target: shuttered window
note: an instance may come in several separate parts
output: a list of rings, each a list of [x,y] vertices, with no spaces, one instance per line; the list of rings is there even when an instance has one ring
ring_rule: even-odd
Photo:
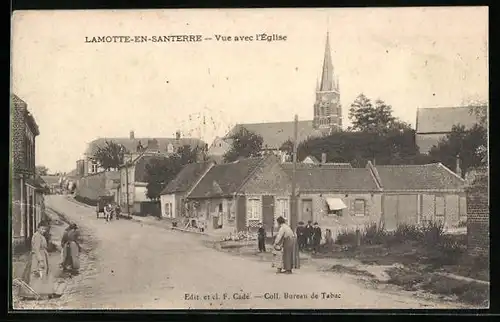
[[[287,199],[277,199],[276,202],[276,218],[281,216],[282,217],[288,222],[289,214],[289,200]]]
[[[436,196],[435,203],[436,201],[436,206],[435,210],[436,212],[436,216],[444,216],[445,214],[445,198],[441,196]]]
[[[248,220],[260,220],[261,218],[261,211],[262,207],[260,199],[249,199],[248,201],[247,210],[248,216]]]
[[[354,200],[354,215],[357,216],[365,216],[366,214],[366,200],[362,199],[358,199]]]

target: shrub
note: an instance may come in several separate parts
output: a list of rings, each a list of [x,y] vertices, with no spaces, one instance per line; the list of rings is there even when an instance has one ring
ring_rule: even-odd
[[[335,243],[339,244],[340,245],[355,245],[356,243],[356,232],[345,228],[337,235]]]
[[[378,244],[383,244],[386,239],[387,235],[387,233],[383,225],[377,225],[376,223],[372,223],[367,225],[366,225],[361,238],[363,244],[375,245]]]
[[[434,247],[441,242],[442,239],[444,235],[444,226],[442,223],[433,221],[421,227],[421,241],[427,246]]]
[[[399,224],[393,234],[394,238],[394,241],[401,243],[403,243],[407,241],[420,241],[422,238],[422,232],[420,228],[414,225],[404,224]]]

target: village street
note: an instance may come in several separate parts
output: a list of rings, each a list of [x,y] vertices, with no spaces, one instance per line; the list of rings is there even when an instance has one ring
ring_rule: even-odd
[[[291,275],[276,275],[270,264],[249,258],[230,255],[205,246],[202,237],[126,220],[115,221],[108,223],[103,219],[97,219],[91,208],[70,201],[64,196],[51,195],[46,198],[47,207],[65,215],[68,219],[77,223],[82,229],[85,250],[82,254],[82,265],[81,274],[73,278],[68,291],[63,297],[63,309],[121,309],[237,309],[280,308],[294,309],[404,308],[408,309],[429,308],[448,308],[440,303],[432,303],[400,294],[391,294],[369,289],[333,273],[319,272],[314,267],[306,264]],[[284,293],[303,295],[309,299],[284,299]],[[264,299],[266,293],[279,295],[279,299]],[[217,295],[219,298],[203,299],[203,295]],[[318,299],[310,299],[313,292],[318,294]],[[339,295],[323,298],[323,293]]]

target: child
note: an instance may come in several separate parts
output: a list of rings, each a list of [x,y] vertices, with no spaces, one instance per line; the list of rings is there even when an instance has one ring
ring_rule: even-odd
[[[272,267],[276,268],[277,269],[276,273],[280,273],[282,272],[283,264],[283,254],[282,250],[280,246],[276,246],[273,250],[273,260]]]
[[[258,248],[259,252],[266,252],[265,245],[265,241],[266,233],[262,223],[259,223],[258,227]]]

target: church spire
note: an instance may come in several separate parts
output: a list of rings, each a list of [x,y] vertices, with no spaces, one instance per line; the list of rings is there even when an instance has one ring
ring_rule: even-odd
[[[321,81],[320,91],[330,91],[334,90],[334,73],[332,60],[331,55],[331,51],[329,41],[329,32],[327,32],[326,43],[324,57]]]

